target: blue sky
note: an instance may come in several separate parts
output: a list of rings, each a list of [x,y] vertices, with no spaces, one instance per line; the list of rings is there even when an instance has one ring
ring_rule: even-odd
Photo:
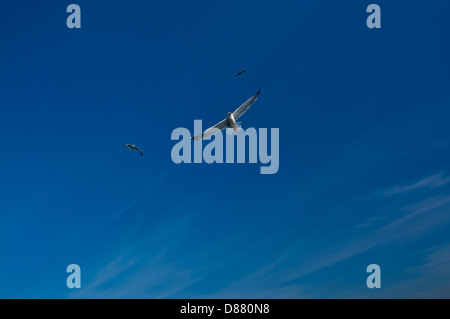
[[[66,28],[68,1],[3,1],[0,5],[0,134],[3,145],[0,160],[0,298],[450,298],[450,134],[450,71],[447,17],[450,4],[444,1],[380,1],[382,29],[367,29],[366,22],[368,1],[131,1],[81,1],[81,29]],[[174,164],[171,159],[171,131],[180,126],[193,130],[194,119],[202,119],[205,127],[216,123],[262,87],[260,98],[242,118],[244,127],[280,128],[280,170],[274,175],[259,175],[259,164]],[[75,263],[81,267],[81,289],[66,288],[66,266]],[[367,265],[380,264],[382,289],[366,288]],[[121,148],[126,143],[135,143],[143,149],[144,157]],[[240,77],[234,75],[244,67],[249,71]]]

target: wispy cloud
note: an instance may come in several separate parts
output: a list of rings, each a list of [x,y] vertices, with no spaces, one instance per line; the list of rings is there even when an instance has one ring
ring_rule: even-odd
[[[103,290],[102,286],[106,285],[136,264],[137,259],[133,258],[129,259],[126,254],[123,254],[114,259],[103,267],[91,281],[85,286],[83,286],[81,290],[77,290],[70,294],[69,293],[69,297],[74,298],[89,298],[89,296],[95,296],[99,291]]]
[[[425,262],[418,266],[414,267],[410,269],[411,272],[425,274],[432,273],[435,275],[443,275],[450,276],[450,244],[438,247],[429,250],[425,252],[424,257]]]
[[[392,296],[408,296],[408,298],[450,298],[450,291],[448,288],[448,282],[450,279],[450,244],[445,244],[440,246],[428,249],[419,253],[416,259],[422,259],[422,261],[419,265],[408,268],[405,271],[409,278],[408,282],[400,282],[392,286],[388,293]],[[416,288],[420,286],[420,290]]]
[[[376,217],[371,217],[366,219],[361,223],[358,224],[353,227],[357,228],[365,228],[373,226],[373,225],[383,217],[380,216],[374,216]]]
[[[156,233],[136,241],[136,246],[120,252],[118,257],[113,257],[101,267],[88,285],[72,296],[88,298],[175,298],[179,297],[202,298],[293,298],[306,298],[326,295],[327,284],[320,287],[308,287],[308,285],[299,285],[299,281],[303,278],[379,246],[395,242],[411,241],[436,228],[449,223],[450,196],[432,194],[427,191],[421,200],[415,197],[395,202],[388,215],[378,215],[367,217],[360,223],[355,226],[347,225],[347,229],[335,229],[323,234],[316,234],[310,238],[299,241],[286,240],[285,245],[280,245],[280,249],[272,253],[270,260],[264,259],[260,266],[239,273],[239,278],[206,292],[196,288],[221,276],[221,271],[232,268],[246,258],[249,253],[241,247],[250,238],[259,234],[247,234],[247,238],[236,236],[220,239],[215,239],[194,247],[188,245],[190,239],[196,237],[194,233],[195,226],[201,216],[194,213],[189,209],[192,205],[181,203],[174,208],[176,219],[165,222],[151,229]],[[383,196],[367,201],[366,205],[382,205],[388,196],[401,193],[405,194],[420,189],[435,190],[448,184],[450,179],[442,172],[417,181],[381,189]],[[445,250],[430,256],[428,266],[421,267],[445,267]],[[320,243],[314,242],[322,235],[327,238]],[[352,293],[355,297],[360,291],[356,289]],[[343,239],[339,232],[347,232]],[[309,247],[316,247],[312,251]],[[233,250],[233,254],[226,253]]]
[[[176,167],[162,173],[154,180],[150,184],[146,190],[138,194],[133,195],[128,198],[122,203],[121,208],[115,215],[113,215],[108,222],[108,225],[129,212],[150,195],[158,186],[162,182],[171,174],[178,168]]]
[[[430,176],[420,180],[409,184],[399,185],[390,188],[382,192],[384,196],[391,196],[404,193],[426,188],[429,189],[433,189],[441,187],[446,185],[450,183],[450,176],[446,176],[443,171],[438,173],[438,174]]]
[[[170,262],[164,260],[170,260],[167,256],[171,250],[186,238],[186,233],[195,218],[195,213],[190,216],[179,219],[169,224],[165,223],[160,224],[148,237],[140,239],[135,237],[133,246],[125,248],[109,261],[107,257],[103,257],[104,263],[99,268],[96,274],[90,279],[84,279],[83,281],[88,283],[81,289],[69,295],[69,297],[82,298],[134,298],[138,296],[143,296],[143,292],[151,288],[162,280],[168,280],[171,275],[176,277],[174,272],[171,272],[171,267]]]
[[[337,264],[357,255],[368,251],[376,247],[397,242],[411,242],[437,228],[450,224],[450,216],[448,212],[450,208],[450,196],[439,195],[419,200],[412,204],[404,204],[393,208],[389,217],[377,216],[365,219],[363,223],[357,225],[356,228],[370,229],[363,234],[352,232],[351,229],[347,229],[348,235],[346,239],[333,241],[333,237],[340,238],[338,234],[328,234],[329,238],[328,246],[313,253],[305,249],[308,245],[300,247],[293,245],[287,248],[272,264],[263,266],[246,279],[222,292],[225,296],[230,296],[232,291],[248,291],[248,287],[257,287],[269,278],[273,279],[271,283],[274,289],[283,287],[292,293],[291,297],[318,297],[313,293],[326,295],[326,291],[320,291],[316,286],[309,289],[295,289],[297,281],[303,277]],[[420,187],[431,187],[436,188],[447,184],[447,178],[441,173],[411,184],[404,191],[416,189]],[[442,250],[431,256],[427,267],[441,269],[445,269],[445,264],[450,257],[446,256],[447,250]],[[264,296],[263,292],[253,291],[258,296]],[[353,296],[358,295],[358,290],[356,289]],[[274,272],[278,274],[274,279]],[[218,297],[224,296],[220,293]],[[383,202],[381,198],[379,204]]]

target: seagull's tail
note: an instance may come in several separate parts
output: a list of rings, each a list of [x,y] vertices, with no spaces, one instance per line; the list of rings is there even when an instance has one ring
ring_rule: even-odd
[[[242,122],[236,122],[237,126],[238,127],[234,128],[234,132],[236,133],[240,132],[239,131],[242,127]]]

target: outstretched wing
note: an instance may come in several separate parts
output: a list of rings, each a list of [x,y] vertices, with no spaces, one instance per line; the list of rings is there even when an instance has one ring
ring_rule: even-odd
[[[258,91],[258,92],[246,101],[237,109],[233,112],[233,116],[235,120],[236,120],[244,114],[251,105],[255,102],[259,95],[261,90]]]
[[[227,127],[227,121],[225,118],[224,120],[211,127],[204,132],[200,135],[190,138],[193,140],[200,140],[208,137],[216,133],[217,133],[218,130],[222,130]]]
[[[137,151],[142,155],[143,155],[143,154],[140,148],[136,146],[132,146],[132,150],[133,149]]]

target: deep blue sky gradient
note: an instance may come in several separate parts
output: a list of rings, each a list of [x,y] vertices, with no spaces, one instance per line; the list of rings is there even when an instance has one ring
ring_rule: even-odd
[[[2,1],[0,5],[0,137],[3,145],[0,158],[0,298],[383,298],[450,297],[450,132],[450,54],[448,18],[449,1],[136,1],[77,1],[81,8],[81,29],[66,28],[68,1]],[[193,130],[194,119],[203,119],[204,126],[213,125],[261,88],[263,93],[242,119],[244,127],[280,128],[280,169],[276,175],[259,175],[259,164],[174,164],[170,159],[172,130],[180,126]],[[382,29],[372,30],[366,27],[366,8],[371,2],[381,5]],[[82,289],[71,290],[66,287],[66,266],[73,263],[81,265]],[[373,263],[381,265],[382,289],[366,288],[366,266]],[[121,148],[124,143],[135,143],[143,149],[144,157]],[[240,77],[234,75],[244,67],[249,71]]]

